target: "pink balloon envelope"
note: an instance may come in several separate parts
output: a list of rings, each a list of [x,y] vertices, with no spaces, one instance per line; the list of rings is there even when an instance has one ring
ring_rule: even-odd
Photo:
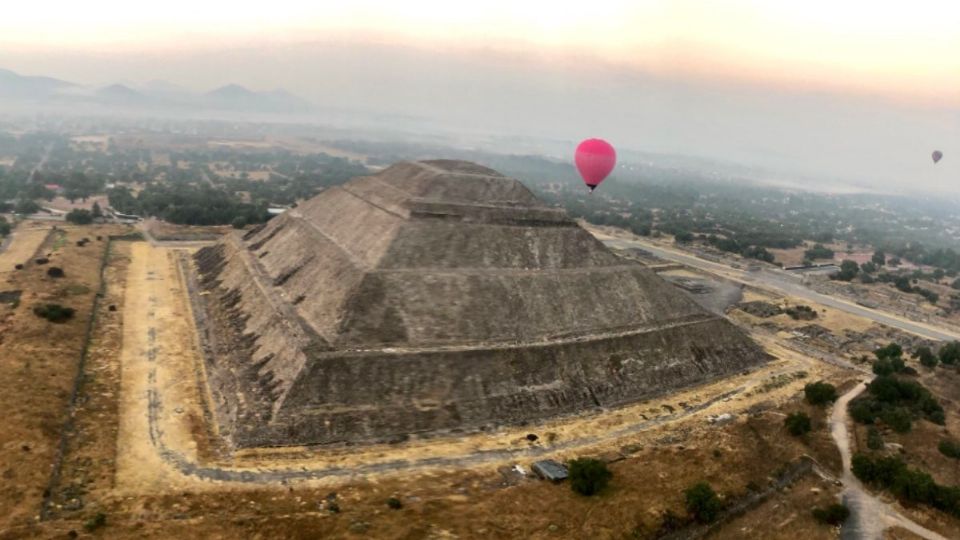
[[[590,188],[591,193],[610,173],[616,164],[616,153],[613,147],[605,140],[592,138],[582,141],[578,146],[575,152],[575,164],[586,185]]]

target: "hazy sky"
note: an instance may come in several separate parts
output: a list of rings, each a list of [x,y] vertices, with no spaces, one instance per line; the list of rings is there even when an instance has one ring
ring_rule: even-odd
[[[590,1],[486,0],[482,2],[359,0],[349,2],[181,0],[134,2],[127,0],[10,2],[0,19],[0,65],[26,74],[44,74],[89,84],[160,79],[202,90],[233,81],[259,89],[285,87],[321,104],[427,116],[451,127],[572,138],[583,132],[608,136],[634,148],[731,158],[792,172],[940,188],[960,171],[960,3],[955,0],[672,0]],[[937,169],[914,161],[940,145],[947,156]]]

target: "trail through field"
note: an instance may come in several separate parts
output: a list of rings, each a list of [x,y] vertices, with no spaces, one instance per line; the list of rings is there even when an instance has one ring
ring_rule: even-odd
[[[855,398],[866,389],[866,383],[860,383],[835,402],[830,418],[830,426],[831,434],[840,452],[843,466],[843,475],[841,479],[844,486],[842,497],[845,504],[849,507],[851,514],[841,530],[841,539],[882,539],[886,529],[896,526],[903,528],[923,538],[931,540],[947,540],[941,535],[923,527],[904,516],[891,506],[867,491],[859,480],[853,474],[851,469],[852,455],[850,447],[850,437],[848,407],[849,402]]]

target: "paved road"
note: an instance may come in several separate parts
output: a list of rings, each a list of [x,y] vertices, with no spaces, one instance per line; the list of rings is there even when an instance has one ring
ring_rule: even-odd
[[[960,340],[960,333],[915,322],[881,311],[860,306],[848,301],[816,292],[801,284],[796,277],[782,270],[764,269],[754,272],[739,270],[724,264],[706,260],[678,250],[667,248],[641,240],[621,239],[606,239],[602,241],[608,246],[620,249],[628,249],[632,248],[645,250],[660,258],[680,263],[703,270],[720,274],[733,280],[763,288],[773,289],[783,293],[831,307],[930,339],[947,341]]]

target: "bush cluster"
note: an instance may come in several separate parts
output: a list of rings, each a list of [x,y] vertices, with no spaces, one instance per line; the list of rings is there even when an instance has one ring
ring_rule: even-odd
[[[820,381],[805,385],[804,390],[806,400],[813,405],[821,405],[837,400],[837,393],[834,385]]]
[[[815,508],[812,512],[814,518],[819,522],[836,526],[841,524],[846,521],[850,514],[850,512],[846,505],[834,503],[825,508]]]
[[[785,313],[795,320],[809,320],[816,319],[818,315],[814,309],[805,305],[800,305],[786,308]]]
[[[51,322],[57,323],[61,323],[70,319],[74,316],[75,312],[74,308],[67,307],[57,304],[42,304],[33,307],[34,314]]]
[[[960,487],[938,485],[929,474],[909,467],[897,456],[873,458],[867,455],[857,453],[852,460],[852,472],[865,483],[888,490],[901,500],[907,502],[928,505],[956,516],[960,516]]]
[[[850,415],[856,422],[871,425],[880,420],[899,433],[911,430],[913,418],[922,417],[942,426],[945,422],[944,411],[933,395],[924,387],[915,381],[903,380],[891,375],[880,375],[867,386],[868,395],[859,397],[852,401],[849,406]]]
[[[684,491],[686,508],[690,515],[697,521],[701,523],[709,523],[715,521],[723,507],[722,502],[717,494],[707,482],[700,481]]]

